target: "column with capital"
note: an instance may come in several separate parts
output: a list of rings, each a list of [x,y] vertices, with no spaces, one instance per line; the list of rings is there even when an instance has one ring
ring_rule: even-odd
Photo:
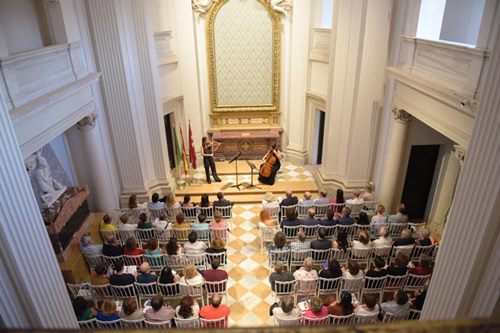
[[[403,156],[408,129],[409,124],[412,118],[410,114],[403,109],[393,108],[392,112],[394,117],[394,119],[388,152],[384,170],[384,174],[382,183],[380,187],[380,202],[385,205],[387,211],[391,211],[395,200],[395,191],[397,187],[397,182],[399,178],[400,168]]]
[[[98,129],[96,127],[99,115],[97,112],[93,112],[82,119],[66,133],[78,181],[80,185],[88,185],[90,191],[89,202],[90,206],[93,211],[100,211],[109,212],[118,207],[118,195],[114,193],[110,173],[114,170],[109,170],[106,161],[107,157],[102,144],[103,140]]]

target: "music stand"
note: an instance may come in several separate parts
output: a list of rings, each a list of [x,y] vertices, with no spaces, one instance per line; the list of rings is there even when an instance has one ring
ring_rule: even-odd
[[[236,169],[236,184],[229,187],[235,187],[239,190],[241,191],[240,186],[243,185],[239,183],[238,180],[238,159],[241,155],[243,153],[239,152],[237,154],[233,156],[229,162],[229,164],[235,161]]]
[[[254,185],[253,180],[253,171],[257,169],[256,165],[248,160],[246,160],[247,163],[251,169],[251,181],[250,185],[247,186],[243,189],[248,189],[253,188],[262,189],[262,188],[256,185]]]

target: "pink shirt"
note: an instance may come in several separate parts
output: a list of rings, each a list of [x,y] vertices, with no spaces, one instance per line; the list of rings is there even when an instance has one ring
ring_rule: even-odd
[[[328,309],[326,306],[322,306],[321,310],[319,313],[315,313],[310,309],[306,310],[306,311],[303,316],[303,317],[308,318],[323,318],[329,315]]]
[[[211,222],[210,227],[215,229],[220,228],[227,228],[227,222],[225,220],[215,221],[215,220]]]

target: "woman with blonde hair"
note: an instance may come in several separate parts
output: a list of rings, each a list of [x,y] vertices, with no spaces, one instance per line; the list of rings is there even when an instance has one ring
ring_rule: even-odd
[[[329,314],[328,309],[327,307],[323,305],[323,303],[320,298],[316,297],[314,297],[310,299],[309,304],[309,309],[304,313],[303,317],[306,318],[315,319],[327,317]]]
[[[202,275],[201,275],[193,264],[190,264],[184,267],[184,276],[180,278],[179,284],[182,285],[197,285],[204,284],[204,279]]]
[[[387,219],[385,215],[384,216],[385,211],[385,207],[381,204],[379,204],[376,209],[376,215],[373,216],[371,220],[371,224],[383,224],[387,223]]]
[[[370,236],[367,230],[361,230],[359,233],[359,240],[354,240],[353,243],[353,249],[368,249],[372,248],[372,244],[370,240]]]
[[[272,208],[279,207],[279,203],[274,196],[272,192],[266,192],[263,198],[262,203],[262,207],[263,209],[267,209]]]
[[[115,312],[117,311],[116,301],[110,298],[106,298],[108,299],[105,299],[101,306],[100,311],[97,312],[96,319],[102,321],[112,321],[120,319],[119,315]]]

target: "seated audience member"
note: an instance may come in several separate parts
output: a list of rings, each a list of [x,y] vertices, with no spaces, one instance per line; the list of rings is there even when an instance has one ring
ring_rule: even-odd
[[[179,282],[180,278],[180,276],[176,273],[169,267],[165,265],[160,272],[158,279],[158,283],[165,284],[171,284],[177,282]]]
[[[351,279],[356,279],[363,278],[364,274],[359,265],[357,262],[350,259],[348,259],[347,264],[347,268],[343,270],[343,278],[348,280]]]
[[[336,225],[337,221],[334,218],[335,214],[333,210],[332,209],[328,209],[326,216],[326,219],[320,221],[319,224],[319,225],[328,226],[332,226]]]
[[[187,255],[199,255],[204,254],[204,253],[207,248],[206,242],[198,241],[198,236],[197,232],[193,231],[191,231],[188,236],[188,242],[184,243],[184,253]]]
[[[336,196],[333,198],[332,199],[331,203],[335,204],[339,204],[340,205],[345,203],[344,193],[342,189],[338,188],[336,192]]]
[[[400,203],[397,208],[397,213],[389,216],[388,221],[390,223],[407,223],[408,221],[408,217],[406,214],[406,209],[404,204],[402,203]]]
[[[366,202],[374,201],[375,199],[375,197],[373,191],[373,186],[371,183],[367,183],[364,188],[364,192],[362,194],[361,192],[360,198],[364,200]]]
[[[165,213],[161,213],[158,218],[157,218],[153,221],[152,226],[156,229],[158,229],[163,230],[168,228],[169,224],[168,219],[167,221],[167,216]]]
[[[292,191],[291,190],[287,190],[285,193],[285,198],[279,203],[280,207],[284,207],[297,205],[298,203],[298,198],[295,196],[294,196]]]
[[[191,227],[190,223],[185,221],[185,215],[182,213],[178,213],[176,216],[176,222],[173,226],[173,228],[180,229],[190,229]]]
[[[419,232],[419,239],[418,239],[415,241],[416,245],[423,246],[428,246],[432,245],[433,242],[432,241],[430,238],[430,233],[428,229],[422,228]]]
[[[267,209],[272,208],[279,207],[279,203],[274,196],[272,192],[266,192],[262,201],[262,207],[263,209]]]
[[[122,214],[119,219],[120,220],[120,224],[118,225],[118,229],[121,230],[128,231],[132,231],[137,229],[137,225],[134,223],[130,223],[130,220],[128,215],[126,214]]]
[[[107,270],[105,265],[104,262],[100,262],[91,270],[90,277],[90,281],[92,285],[105,285],[109,283],[109,280],[107,276]]]
[[[186,194],[183,199],[183,202],[181,203],[181,207],[185,208],[194,207],[195,205],[191,200],[191,196]]]
[[[324,306],[320,298],[316,297],[314,297],[310,299],[309,304],[309,309],[307,309],[303,315],[303,318],[307,318],[311,319],[322,318],[327,317],[329,314],[328,307]]]
[[[288,319],[290,320],[295,319],[299,319],[301,316],[301,314],[294,304],[293,298],[289,297],[285,298],[281,298],[280,305],[273,308],[272,313],[275,318],[280,319]]]
[[[387,247],[392,246],[392,240],[388,235],[388,229],[386,226],[382,226],[379,230],[379,238],[373,241],[373,247],[378,248]]]
[[[293,281],[295,279],[291,272],[287,271],[284,271],[284,267],[282,262],[278,261],[277,261],[275,262],[274,263],[274,272],[270,274],[269,279],[270,284],[273,291],[275,291],[275,282],[278,281],[282,282]]]
[[[350,293],[345,291],[343,291],[340,296],[340,300],[338,300],[328,306],[328,313],[332,315],[339,316],[346,316],[352,314],[354,311],[354,307],[352,303],[352,297]]]
[[[286,227],[296,226],[300,226],[301,224],[300,220],[298,218],[297,220],[296,212],[292,210],[287,210],[286,215],[286,220],[285,218],[282,222],[281,220],[281,227],[283,230],[283,227],[288,226]]]
[[[317,232],[318,236],[317,239],[312,241],[311,244],[311,249],[320,250],[331,249],[332,247],[332,243],[330,240],[326,239],[326,230],[324,227],[320,227]]]
[[[361,230],[359,233],[359,240],[355,240],[354,239],[352,248],[355,249],[370,249],[372,248],[372,244],[370,240],[370,236],[368,232],[365,230]]]
[[[219,258],[214,258],[211,263],[211,269],[209,269],[205,270],[203,276],[205,280],[206,281],[213,282],[217,282],[225,280],[229,279],[228,278],[228,274],[225,270],[221,269],[219,269],[221,263]]]
[[[402,246],[411,245],[415,244],[415,241],[410,230],[408,229],[404,229],[401,233],[401,238],[396,240],[393,242],[393,246]]]
[[[139,270],[139,274],[137,276],[137,282],[140,283],[149,283],[156,282],[157,278],[156,274],[152,273],[151,270],[149,263],[145,262],[143,262],[140,266]]]
[[[301,224],[304,225],[308,225],[312,226],[320,224],[319,223],[319,222],[315,217],[316,212],[314,208],[309,208],[307,212],[308,215],[304,220],[303,219]]]
[[[309,257],[304,260],[303,266],[297,270],[293,273],[295,280],[308,280],[317,279],[318,277],[317,271],[313,268],[314,263],[313,258]]]
[[[223,217],[222,213],[219,211],[215,211],[213,216],[214,220],[210,223],[210,228],[213,229],[227,229],[227,221],[222,219]]]
[[[319,192],[319,198],[314,201],[314,204],[319,205],[325,205],[330,204],[330,199],[326,196],[328,195],[326,190],[325,189],[321,189]]]
[[[96,315],[96,319],[102,321],[112,321],[120,319],[120,318],[117,312],[117,306],[115,300],[111,299],[105,299]]]
[[[375,256],[375,258],[371,261],[370,265],[370,269],[368,269],[365,275],[367,277],[371,277],[375,278],[379,277],[383,277],[387,275],[387,271],[385,268],[386,264],[383,258],[379,256]]]
[[[115,236],[113,235],[108,238],[103,246],[103,255],[111,257],[119,256],[123,255],[123,249],[121,245],[120,240]]]
[[[298,205],[303,206],[311,206],[314,204],[314,200],[312,200],[312,196],[310,192],[306,191],[305,193],[304,191],[304,198],[299,201],[298,204]]]
[[[134,256],[138,255],[142,255],[144,254],[144,250],[138,247],[138,245],[137,240],[133,237],[131,237],[127,239],[127,240],[124,247],[124,255]]]
[[[137,306],[136,301],[132,298],[128,298],[123,301],[121,310],[119,314],[119,315],[121,319],[130,320],[139,320],[144,319],[144,314],[142,310],[143,309],[137,308]]]
[[[409,262],[408,258],[404,253],[400,252],[396,255],[395,262],[388,267],[387,266],[387,271],[388,275],[397,276],[399,276],[406,275],[408,268],[407,266]]]
[[[360,212],[358,218],[355,223],[359,225],[370,225],[370,220],[369,222],[368,215],[364,212]]]
[[[219,237],[214,237],[211,242],[210,245],[211,246],[204,251],[207,253],[224,253],[228,250],[225,248],[225,244],[223,240]]]
[[[213,205],[210,202],[208,194],[202,194],[200,201],[200,207],[206,207],[204,208],[210,207]]]
[[[202,230],[208,230],[210,225],[209,224],[206,219],[206,215],[202,213],[199,213],[197,217],[197,222],[191,224],[191,229]]]
[[[152,229],[153,227],[152,223],[148,221],[148,217],[147,217],[146,213],[141,213],[139,217],[138,225],[138,229]]]
[[[274,244],[269,246],[269,251],[274,250],[289,250],[288,246],[286,246],[286,236],[281,230],[274,235]]]
[[[102,254],[103,249],[103,245],[101,244],[95,244],[90,236],[90,233],[86,233],[80,240],[80,249],[82,253],[82,254],[91,256],[94,255],[98,255]]]
[[[376,225],[382,224],[386,224],[387,223],[387,219],[385,215],[384,216],[385,211],[385,207],[383,205],[379,204],[376,209],[376,215],[373,216],[371,220],[371,224]]]
[[[349,247],[349,243],[347,234],[345,230],[338,230],[337,237],[337,239],[333,241],[332,248],[333,246],[333,249],[346,251]]]
[[[218,192],[217,195],[217,200],[214,201],[213,204],[214,207],[224,207],[233,206],[233,203],[225,198],[223,193],[222,192]]]
[[[184,267],[184,276],[182,276],[179,282],[182,285],[200,285],[204,283],[204,279],[202,275],[201,275],[193,264],[188,264],[188,265]]]
[[[175,312],[177,318],[186,319],[191,319],[198,318],[199,316],[199,312],[200,310],[198,302],[191,296],[187,295],[188,296],[183,296],[181,300],[180,299],[180,304],[176,307]]]
[[[165,204],[166,208],[180,208],[180,204],[179,202],[175,200],[175,198],[173,194],[168,194],[166,197],[166,202]]]
[[[151,209],[160,209],[164,208],[165,204],[165,203],[160,200],[160,198],[159,194],[155,192],[155,193],[152,194],[151,201],[148,202],[147,207]]]
[[[364,200],[359,196],[361,196],[361,192],[359,190],[355,190],[354,192],[353,190],[353,197],[354,198],[347,200],[347,204],[360,204],[364,202]]]
[[[128,206],[129,209],[137,209],[135,208],[141,209],[145,209],[147,206],[147,202],[144,202],[140,204],[137,203],[137,195],[134,194],[129,197]]]
[[[163,300],[163,295],[155,295],[150,302],[150,306],[145,308],[144,313],[144,318],[149,321],[157,322],[161,322],[168,321],[172,320],[175,314],[175,310],[169,305],[164,305]]]
[[[264,209],[259,213],[260,221],[258,224],[259,228],[268,227],[273,227],[277,226],[277,222],[276,219],[271,219],[269,210]]]
[[[87,302],[83,297],[79,296],[74,299],[72,304],[76,317],[78,321],[84,321],[89,320],[95,317],[97,313],[97,311],[93,308],[88,306]]]
[[[392,315],[397,315],[395,316],[403,315],[409,312],[410,306],[408,296],[404,291],[400,290],[395,292],[393,301],[384,302],[380,305],[382,313],[388,313]]]
[[[432,263],[432,259],[426,254],[422,254],[419,258],[419,265],[415,267],[410,269],[408,272],[409,274],[420,275],[427,275],[432,274],[432,267],[431,269]]]
[[[226,328],[227,326],[227,319],[230,313],[230,309],[226,304],[221,304],[222,300],[221,294],[215,293],[212,298],[211,304],[203,306],[200,310],[199,317],[210,320],[225,318],[226,320]]]
[[[165,250],[168,255],[179,255],[183,254],[183,250],[181,245],[177,243],[177,238],[174,236],[172,236],[167,244],[166,243]]]
[[[420,311],[422,310],[425,300],[429,282],[429,279],[425,285],[424,284],[424,289],[420,291],[415,294],[415,298],[412,299],[410,303],[411,307],[412,307],[417,310]]]
[[[331,257],[328,261],[328,265],[326,269],[321,269],[318,276],[322,278],[333,279],[341,277],[343,275],[341,267],[339,263],[336,259],[332,258]]]
[[[135,282],[135,278],[133,274],[127,273],[126,273],[124,264],[123,260],[119,260],[114,263],[115,272],[109,277],[109,282],[111,285],[124,286],[133,284]]]
[[[342,215],[337,214],[336,217],[337,223],[335,224],[346,225],[352,225],[354,224],[354,220],[351,216],[350,218],[351,210],[349,207],[343,207],[342,211]]]
[[[290,249],[293,250],[306,250],[311,248],[311,243],[308,241],[306,236],[304,232],[303,231],[299,231],[297,234],[297,237],[298,239],[290,243]]]
[[[110,233],[117,233],[118,231],[118,230],[117,226],[112,223],[112,220],[110,216],[108,215],[104,215],[102,222],[100,224],[100,230],[101,232]]]
[[[358,315],[371,315],[378,314],[380,310],[379,306],[377,303],[377,296],[373,294],[366,294],[363,296],[364,302],[364,304],[359,305],[356,307],[354,312]]]

